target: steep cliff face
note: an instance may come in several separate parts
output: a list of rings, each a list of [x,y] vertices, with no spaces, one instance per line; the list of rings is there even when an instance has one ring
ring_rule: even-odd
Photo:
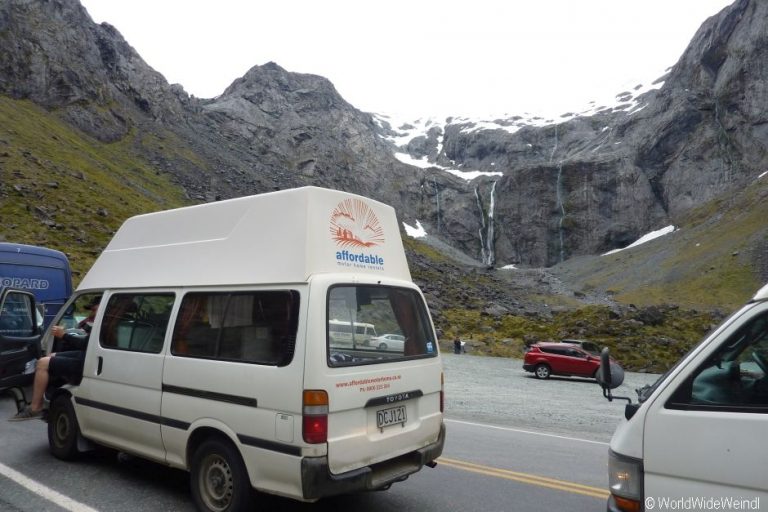
[[[692,208],[744,185],[767,167],[766,145],[768,140],[765,21],[768,17],[768,3],[757,0],[739,0],[703,25],[661,87],[641,95],[639,89],[620,93],[618,106],[552,120],[512,118],[491,120],[494,128],[466,119],[450,119],[429,125],[420,136],[404,136],[408,127],[392,126],[354,108],[322,77],[287,72],[274,63],[254,67],[215,99],[195,99],[151,69],[110,24],[95,25],[77,0],[8,0],[0,4],[0,94],[39,103],[81,131],[105,142],[128,141],[137,155],[184,188],[191,201],[205,201],[309,184],[338,188],[364,194],[395,206],[404,222],[425,224],[428,232],[474,258],[482,266],[517,264],[546,267],[579,255],[597,254],[628,244],[646,232],[676,222]],[[395,157],[396,151],[422,163],[415,167]],[[466,171],[479,171],[472,180]]]
[[[762,64],[768,56],[764,27],[768,14],[768,3],[740,0],[704,23],[679,61],[670,71],[661,87],[638,96],[631,91],[618,94],[616,107],[597,109],[588,115],[567,115],[559,121],[525,120],[518,118],[491,120],[492,128],[486,123],[451,119],[402,145],[399,150],[444,168],[501,172],[503,176],[476,178],[478,190],[490,191],[489,181],[496,181],[493,244],[496,262],[549,266],[574,256],[599,253],[625,245],[647,232],[678,221],[693,208],[745,185],[766,168],[766,69]],[[454,239],[463,249],[481,260],[485,246],[477,236],[475,240]],[[470,213],[475,197],[467,190],[460,210]],[[437,213],[425,220],[435,230]],[[408,131],[396,126],[386,136]],[[489,205],[490,193],[480,193]],[[449,223],[443,211],[441,225]]]
[[[135,123],[147,119],[162,119],[176,123],[182,122],[184,110],[190,99],[179,86],[170,87],[162,76],[148,66],[114,28],[107,24],[95,25],[79,2],[71,0],[12,0],[0,4],[0,45],[2,49],[0,81],[0,92],[16,98],[28,98],[43,106],[57,110],[76,127],[102,141],[111,142],[124,137]]]
[[[191,98],[180,85],[169,85],[159,73],[150,68],[110,24],[95,25],[77,0],[9,0],[0,6],[0,93],[19,99],[29,99],[49,109],[80,130],[106,143],[136,138],[136,152],[161,170],[173,175],[192,200],[205,201],[309,184],[333,187],[370,195],[395,204],[411,205],[408,190],[418,190],[419,176],[413,169],[397,161],[386,144],[376,134],[373,119],[345,102],[328,80],[317,76],[289,73],[273,63],[254,67],[214,100]],[[174,155],[169,155],[169,145],[182,146]],[[146,141],[152,137],[163,142],[152,144]]]

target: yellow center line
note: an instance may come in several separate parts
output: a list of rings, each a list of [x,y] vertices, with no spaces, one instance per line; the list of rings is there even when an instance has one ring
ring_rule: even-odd
[[[538,486],[582,495],[601,499],[605,499],[609,496],[609,492],[604,489],[530,474],[481,465],[459,460],[441,457],[436,462],[450,467],[476,473]]]

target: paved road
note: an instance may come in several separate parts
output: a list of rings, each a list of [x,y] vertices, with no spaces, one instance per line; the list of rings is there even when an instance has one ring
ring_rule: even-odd
[[[547,380],[536,379],[533,374],[522,371],[522,360],[464,355],[444,354],[446,389],[446,410],[449,417],[465,420],[608,442],[616,427],[623,418],[624,401],[607,402],[595,380],[564,377],[552,377]],[[622,395],[636,399],[635,389],[655,381],[659,375],[635,373],[627,373],[624,384],[612,393],[617,396]]]
[[[476,511],[481,512],[567,510],[576,512],[605,510],[608,429],[621,415],[622,405],[606,403],[593,383],[567,379],[539,381],[526,376],[512,360],[447,355],[446,359],[448,444],[437,468],[424,470],[387,491],[334,498],[313,505],[263,495],[263,510],[318,511],[329,507],[339,511]],[[89,455],[77,463],[64,463],[48,455],[45,423],[38,421],[11,423],[1,420],[14,412],[11,400],[1,399],[0,406],[0,510],[12,512],[51,511],[91,512],[193,511],[186,473],[136,459],[120,460],[112,454]],[[563,400],[582,412],[569,424],[564,410],[555,411]],[[599,413],[582,413],[597,406]],[[595,420],[590,414],[600,414],[601,420]],[[610,421],[601,418],[609,412]],[[525,412],[519,403],[527,403]]]

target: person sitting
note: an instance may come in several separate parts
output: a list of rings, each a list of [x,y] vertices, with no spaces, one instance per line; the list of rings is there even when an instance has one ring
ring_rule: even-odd
[[[58,325],[52,327],[52,333],[54,337],[72,350],[61,351],[39,359],[36,365],[31,402],[8,421],[19,421],[39,418],[43,418],[44,400],[44,394],[52,377],[65,379],[69,382],[77,383],[82,377],[85,356],[85,352],[93,321],[99,306],[99,300],[97,296],[88,306],[91,312],[89,316],[78,324],[79,328],[85,331],[81,334],[70,332],[65,332],[64,326]]]

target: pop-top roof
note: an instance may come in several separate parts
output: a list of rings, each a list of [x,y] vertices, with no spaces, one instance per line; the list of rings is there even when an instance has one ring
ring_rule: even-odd
[[[350,193],[313,187],[304,187],[136,216],[125,221],[79,285],[79,289],[133,287],[189,286],[304,282],[311,274],[326,273],[369,274],[411,281],[394,208],[382,203]]]

